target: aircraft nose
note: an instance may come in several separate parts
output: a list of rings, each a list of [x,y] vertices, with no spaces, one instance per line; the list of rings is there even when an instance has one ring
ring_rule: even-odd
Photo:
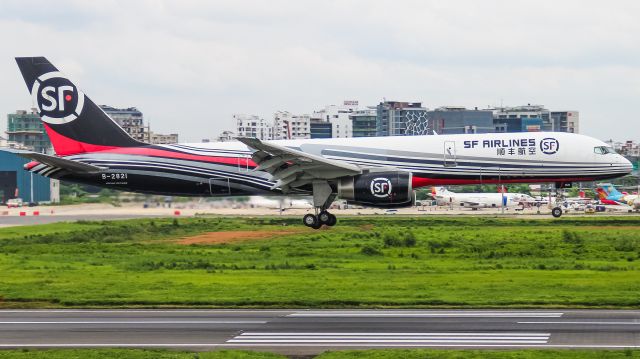
[[[621,163],[623,168],[629,173],[633,170],[633,166],[631,162],[628,159],[621,155],[617,155],[619,156],[619,160]]]

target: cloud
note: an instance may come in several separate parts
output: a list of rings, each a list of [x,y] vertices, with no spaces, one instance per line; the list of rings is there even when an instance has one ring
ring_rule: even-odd
[[[3,45],[0,49],[0,112],[6,113],[32,105],[12,57],[43,54],[79,83],[81,88],[98,103],[139,107],[157,132],[180,132],[183,140],[197,141],[234,127],[232,113],[251,113],[270,118],[275,110],[287,110],[307,113],[326,105],[354,98],[372,106],[382,99],[422,100],[428,108],[451,104],[483,107],[487,105],[541,103],[552,109],[572,109],[581,111],[581,132],[603,138],[624,138],[630,133],[638,133],[640,125],[633,117],[635,103],[640,95],[640,24],[633,17],[640,12],[640,2],[619,0],[615,5],[594,1],[471,1],[333,1],[315,2],[293,1],[95,1],[4,1],[0,3],[0,31],[3,35]]]

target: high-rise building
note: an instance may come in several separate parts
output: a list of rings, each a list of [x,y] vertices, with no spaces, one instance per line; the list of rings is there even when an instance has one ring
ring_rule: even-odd
[[[441,107],[432,111],[428,111],[428,117],[433,130],[438,134],[457,134],[480,133],[487,133],[495,131],[492,111],[475,109],[471,110],[464,107]]]
[[[15,114],[7,114],[7,129],[6,133],[8,136],[7,141],[9,147],[27,149],[40,153],[53,153],[51,143],[36,109],[33,109],[29,112],[19,109]]]
[[[553,126],[550,117],[550,111],[541,105],[531,105],[529,104],[525,106],[507,107],[494,108],[489,110],[493,111],[494,124],[496,132],[528,132],[553,131]]]
[[[550,131],[559,132],[579,133],[579,111],[553,111],[550,113],[550,117],[552,124]]]
[[[310,119],[310,139],[323,138],[332,138],[332,129],[333,125],[331,122],[327,122],[319,119]]]
[[[375,137],[377,132],[376,127],[377,116],[377,112],[376,107],[368,107],[367,109],[363,109],[355,111],[349,115],[352,125],[352,133],[353,137]]]
[[[329,105],[320,110],[314,112],[310,118],[315,119],[322,121],[329,122],[332,124],[332,138],[346,138],[353,137],[352,128],[352,122],[349,117],[358,107],[358,101],[349,100],[345,100],[342,105]]]
[[[250,137],[257,138],[261,140],[269,140],[273,139],[273,126],[266,121],[266,120],[255,115],[235,114],[232,116],[236,121],[236,132],[238,137]]]
[[[139,141],[149,143],[150,141],[150,131],[148,126],[145,126],[142,112],[134,107],[120,109],[105,105],[100,105],[103,111],[108,115],[133,138]]]
[[[429,133],[428,126],[427,109],[423,107],[420,102],[410,102],[386,101],[380,103],[377,107],[377,136],[393,136],[416,135],[424,135]]]
[[[301,115],[294,115],[287,111],[277,111],[274,115],[273,139],[306,139],[310,138],[310,116],[305,114]]]

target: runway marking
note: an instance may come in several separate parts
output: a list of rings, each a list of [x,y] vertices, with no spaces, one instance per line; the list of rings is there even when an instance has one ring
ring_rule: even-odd
[[[640,325],[640,322],[613,322],[591,321],[557,321],[553,322],[545,321],[525,321],[516,323],[520,324],[577,324],[600,325]]]
[[[18,324],[95,324],[266,324],[266,321],[244,321],[222,320],[170,320],[172,321],[160,320],[134,321],[126,320],[128,321],[119,321],[112,320],[108,321],[18,321],[8,322],[0,321],[0,325],[7,324],[17,325]]]
[[[478,344],[491,345],[524,345],[522,344],[533,345],[547,344],[550,337],[549,333],[496,332],[492,333],[482,332],[477,333],[473,332],[459,333],[449,332],[441,333],[310,333],[246,332],[227,340],[226,344],[250,344],[278,346],[284,344],[302,344],[309,345],[313,344],[329,346],[335,344],[355,346],[374,344],[384,344],[390,346],[401,344],[430,345],[439,344],[474,345]]]
[[[465,311],[457,312],[387,312],[382,311],[354,312],[296,312],[288,315],[288,317],[493,317],[516,318],[524,318],[528,317],[537,318],[557,318],[562,317],[564,313],[554,312],[463,312]]]
[[[384,347],[462,347],[469,348],[473,347],[482,348],[523,348],[532,347],[532,345],[521,344],[400,344],[390,345],[373,343],[364,345],[342,344],[333,344],[329,345],[319,344],[248,344],[206,343],[54,343],[50,344],[34,343],[5,343],[0,345],[0,348],[65,348],[104,347],[108,348],[115,347],[129,348],[172,347],[272,347],[276,346],[281,347]],[[597,349],[639,349],[640,345],[565,345],[533,345],[533,347],[556,348],[582,348],[586,349],[590,348]]]

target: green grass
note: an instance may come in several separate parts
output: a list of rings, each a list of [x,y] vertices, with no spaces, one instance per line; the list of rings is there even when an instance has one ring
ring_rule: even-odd
[[[342,219],[337,227],[318,231],[304,228],[297,218],[235,218],[152,219],[0,228],[0,307],[184,307],[188,306],[231,307],[583,307],[640,308],[640,217],[599,217],[532,220],[483,217],[430,217],[355,217]],[[299,232],[277,238],[211,245],[180,245],[171,239],[207,232],[255,229],[281,231],[288,228]]]

